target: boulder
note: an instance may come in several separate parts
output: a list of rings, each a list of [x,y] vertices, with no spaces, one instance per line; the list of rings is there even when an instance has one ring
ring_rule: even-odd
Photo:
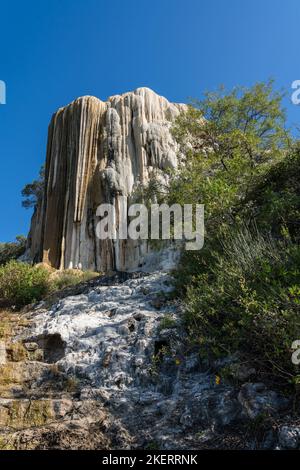
[[[243,408],[244,415],[251,419],[255,419],[262,415],[275,415],[279,412],[287,408],[289,404],[289,400],[280,396],[277,392],[267,389],[266,385],[262,383],[247,383],[242,386],[238,396],[238,399]]]
[[[292,426],[284,425],[286,426],[282,426],[279,430],[278,437],[279,444],[281,448],[288,449],[296,449],[300,448],[300,426]]]

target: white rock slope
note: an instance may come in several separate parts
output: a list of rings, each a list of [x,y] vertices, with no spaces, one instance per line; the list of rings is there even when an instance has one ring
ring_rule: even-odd
[[[174,307],[165,306],[159,310],[153,306],[158,295],[169,292],[172,288],[167,284],[170,280],[168,274],[156,274],[130,279],[123,283],[110,286],[100,286],[93,289],[86,294],[67,297],[56,304],[48,311],[41,311],[35,318],[35,326],[32,339],[37,339],[58,334],[65,346],[63,357],[56,363],[70,374],[75,374],[87,378],[92,386],[100,386],[107,389],[111,394],[115,390],[125,389],[130,386],[141,384],[146,373],[146,367],[151,361],[151,353],[154,354],[153,343],[159,322],[167,313],[174,314]],[[61,352],[63,348],[62,343],[58,342]]]
[[[242,387],[235,387],[224,382],[216,383],[217,370],[214,365],[200,361],[199,350],[186,341],[185,333],[180,321],[180,308],[165,297],[172,290],[168,273],[155,273],[147,275],[141,273],[129,274],[124,273],[113,278],[101,278],[83,294],[67,297],[59,301],[49,310],[41,308],[33,315],[34,327],[21,338],[26,344],[33,343],[44,351],[43,363],[76,380],[79,395],[73,399],[73,409],[93,400],[108,416],[106,422],[110,433],[115,432],[120,438],[115,445],[120,449],[153,446],[160,449],[194,449],[208,445],[216,448],[215,438],[226,442],[226,427],[254,419],[262,413],[276,414],[288,405],[288,400],[269,390],[262,384],[245,383]],[[92,419],[93,412],[89,410],[86,419]],[[254,444],[250,441],[244,444],[248,449]],[[42,378],[39,387],[44,386],[46,378]],[[35,385],[30,394],[34,394]]]

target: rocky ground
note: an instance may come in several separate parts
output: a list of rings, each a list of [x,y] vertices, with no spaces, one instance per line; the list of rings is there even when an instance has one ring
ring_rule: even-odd
[[[79,286],[71,288],[21,313],[1,312],[0,321],[0,449],[121,449],[144,448],[148,449],[267,448],[300,448],[300,424],[292,415],[293,402],[256,380],[256,371],[249,365],[240,363],[237,356],[210,364],[200,359],[199,351],[190,345],[182,327],[180,305],[168,297],[172,289],[170,276],[165,273],[132,273],[101,277]],[[222,374],[224,368],[234,371],[235,381],[226,381]]]

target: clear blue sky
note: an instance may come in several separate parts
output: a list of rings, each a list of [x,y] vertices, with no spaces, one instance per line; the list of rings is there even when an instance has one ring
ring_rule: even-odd
[[[1,216],[0,241],[12,240],[18,234],[27,234],[31,213],[21,207],[20,189],[37,175],[40,165],[44,162],[48,123],[54,111],[79,96],[89,94],[104,99],[111,95],[128,91],[146,85],[171,100],[185,102],[191,97],[199,97],[204,90],[215,88],[222,83],[229,87],[239,84],[250,85],[257,81],[275,78],[278,85],[290,93],[291,82],[300,78],[300,0],[87,0],[38,0],[0,2],[0,79],[7,83],[7,105],[0,105],[0,210]],[[286,104],[290,123],[300,123],[300,107],[291,104],[287,97]]]

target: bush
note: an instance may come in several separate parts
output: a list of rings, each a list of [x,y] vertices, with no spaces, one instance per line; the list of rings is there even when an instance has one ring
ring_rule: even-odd
[[[33,267],[27,264],[15,261],[11,261],[4,266],[0,267],[0,296],[1,300],[10,305],[15,305],[16,307],[20,307],[41,299],[49,290],[49,271],[40,266]]]
[[[0,267],[0,300],[2,304],[9,306],[13,305],[19,308],[36,301],[43,299],[47,294],[64,289],[66,287],[75,285],[90,280],[100,275],[98,273],[87,271],[73,270],[55,271],[48,266],[41,264],[33,266],[13,260],[8,263],[4,266]]]
[[[185,309],[184,317],[191,339],[198,344],[203,354],[210,357],[225,355],[237,352],[259,365],[256,369],[274,380],[294,381],[297,373],[291,361],[291,346],[294,340],[300,338],[300,243],[299,230],[300,208],[300,145],[285,128],[285,118],[280,95],[272,91],[272,83],[257,85],[247,90],[235,90],[227,95],[221,93],[209,94],[186,113],[180,114],[172,131],[182,151],[185,163],[178,168],[171,177],[167,199],[172,203],[205,203],[205,242],[202,251],[183,252],[180,264],[174,274],[177,291],[183,298]]]
[[[287,229],[293,240],[300,240],[299,232],[300,220],[300,145],[297,141],[288,155],[276,164],[271,166],[269,171],[257,178],[251,189],[243,198],[240,205],[236,208],[236,212],[245,219],[255,219],[261,230],[270,231],[277,237],[281,237],[282,229]]]
[[[210,356],[218,356],[239,351],[247,356],[259,365],[260,370],[271,370],[273,374],[286,380],[293,378],[294,372],[291,356],[291,343],[300,336],[300,246],[289,241],[277,240],[270,237],[264,238],[256,230],[250,231],[247,227],[227,233],[225,240],[219,240],[219,249],[211,253],[210,264],[198,269],[198,275],[193,277],[193,285],[187,288],[185,318],[187,327],[195,341],[201,345],[203,353]]]

